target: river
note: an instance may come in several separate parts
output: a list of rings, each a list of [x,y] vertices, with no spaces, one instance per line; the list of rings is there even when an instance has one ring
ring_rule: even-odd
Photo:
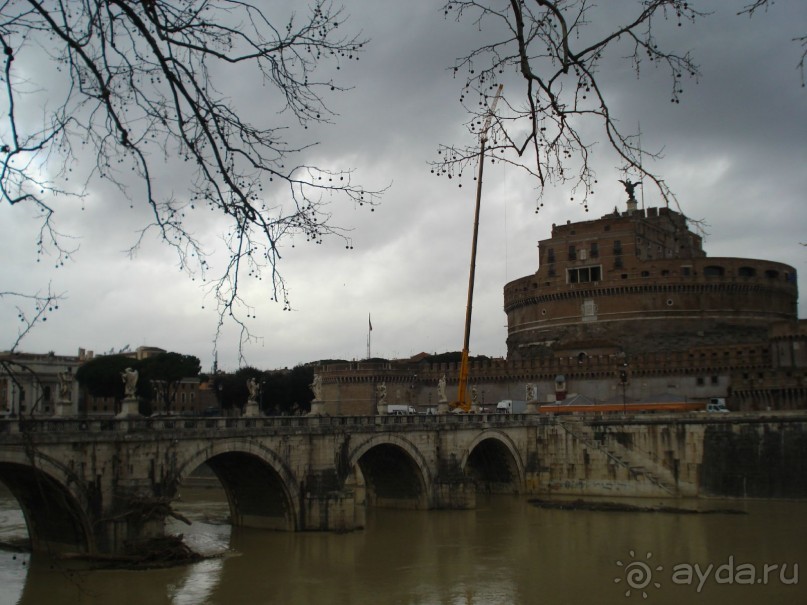
[[[344,604],[449,605],[618,603],[738,605],[768,603],[807,603],[807,501],[674,501],[675,506],[740,509],[748,514],[686,514],[552,510],[535,507],[523,497],[489,496],[474,511],[420,511],[370,510],[366,530],[349,533],[283,533],[229,528],[227,506],[221,490],[188,489],[176,508],[193,521],[192,526],[171,522],[171,531],[184,534],[186,542],[198,551],[219,556],[193,564],[155,570],[83,570],[40,556],[0,549],[0,605],[80,604],[85,605],[277,605]],[[28,531],[15,500],[4,491],[0,493],[0,541],[25,540]],[[633,501],[645,506],[659,501]]]

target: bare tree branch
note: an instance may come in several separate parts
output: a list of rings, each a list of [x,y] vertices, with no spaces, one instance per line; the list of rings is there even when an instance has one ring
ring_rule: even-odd
[[[62,257],[70,254],[53,222],[56,200],[67,195],[85,196],[90,183],[100,179],[112,184],[130,204],[147,204],[152,217],[130,250],[134,253],[151,230],[176,251],[183,269],[208,279],[210,253],[188,228],[187,218],[192,211],[214,211],[230,221],[225,241],[230,260],[210,282],[221,315],[240,321],[242,280],[268,275],[270,298],[288,303],[287,288],[279,269],[281,240],[299,235],[315,243],[332,234],[351,244],[345,231],[332,225],[328,204],[340,198],[361,206],[377,204],[380,193],[356,183],[352,169],[316,167],[299,160],[314,142],[298,142],[297,131],[332,120],[324,95],[346,89],[330,78],[317,79],[317,68],[327,62],[337,67],[359,58],[366,41],[357,36],[343,35],[344,11],[327,0],[314,0],[306,17],[293,12],[282,19],[262,5],[236,0],[84,0],[79,2],[31,0],[0,3],[0,41],[4,54],[3,86],[4,120],[0,127],[0,197],[11,205],[35,206],[42,214],[43,234],[40,245],[55,248]],[[267,103],[259,124],[222,91],[233,76],[262,83]],[[43,49],[50,55],[63,78],[62,82],[27,82],[16,67],[22,59]],[[189,178],[175,191],[157,178],[167,164]],[[43,117],[39,123],[21,115],[20,104],[42,103]],[[94,159],[80,185],[74,186],[73,168],[82,165],[89,151]],[[274,116],[275,124],[265,125],[266,115]]]
[[[593,14],[597,6],[588,0],[467,0],[445,3],[444,12],[460,21],[470,19],[476,27],[491,32],[489,43],[456,60],[454,75],[466,74],[461,101],[471,115],[466,127],[476,135],[484,121],[493,92],[501,80],[516,72],[525,84],[521,90],[505,90],[504,107],[494,121],[488,155],[493,159],[523,168],[536,179],[540,197],[548,185],[570,185],[574,197],[586,207],[597,182],[591,160],[592,147],[600,140],[605,140],[622,160],[622,171],[653,182],[667,205],[678,202],[662,178],[648,171],[645,160],[660,155],[640,147],[638,133],[626,132],[613,116],[599,73],[601,63],[629,61],[638,75],[648,66],[664,69],[669,74],[671,103],[679,103],[683,77],[698,77],[698,67],[688,52],[680,53],[662,48],[656,36],[657,29],[666,22],[679,25],[704,16],[689,3],[678,0],[645,0],[624,11],[627,15],[622,24],[610,27],[598,22],[604,13]],[[477,146],[446,145],[437,150],[441,158],[432,164],[434,173],[452,178],[477,162]],[[591,136],[586,125],[598,124],[600,135]]]
[[[807,58],[807,35],[803,36],[798,36],[792,39],[793,42],[798,42],[802,50],[797,66],[801,76],[801,81],[802,87],[807,86],[805,67],[805,61]],[[755,12],[761,9],[767,10],[774,4],[774,0],[755,0],[747,5],[736,14],[741,15],[746,14],[750,17],[753,17]]]
[[[16,338],[12,343],[8,351],[13,353],[28,333],[39,323],[46,322],[49,314],[59,309],[59,302],[64,299],[64,295],[54,293],[49,285],[45,293],[26,294],[8,291],[0,291],[0,301],[7,302],[12,300],[17,312],[17,317],[20,322]]]

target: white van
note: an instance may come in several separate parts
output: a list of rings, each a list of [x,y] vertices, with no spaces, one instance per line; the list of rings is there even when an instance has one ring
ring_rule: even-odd
[[[728,413],[729,411],[726,406],[724,398],[712,398],[707,402],[706,413]]]
[[[502,400],[497,403],[496,410],[497,413],[514,414],[520,414],[526,412],[526,402],[519,400]]]

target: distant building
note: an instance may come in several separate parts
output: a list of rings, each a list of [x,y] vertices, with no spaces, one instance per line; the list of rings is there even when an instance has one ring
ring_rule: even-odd
[[[57,355],[53,352],[42,354],[7,352],[0,353],[0,361],[5,362],[0,367],[0,414],[11,416],[49,416],[54,414],[61,399],[62,384],[68,392],[64,398],[70,404],[63,406],[61,411],[68,415],[78,414],[79,404],[79,386],[73,378],[78,367],[93,356],[80,348],[77,356]]]

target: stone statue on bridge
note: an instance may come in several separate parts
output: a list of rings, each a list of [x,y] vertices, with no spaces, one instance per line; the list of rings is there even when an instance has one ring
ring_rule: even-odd
[[[126,399],[132,399],[136,397],[136,388],[139,375],[138,371],[128,367],[121,374],[122,380],[124,384],[124,393]]]
[[[259,394],[259,386],[257,382],[253,376],[247,380],[248,402],[256,402]]]
[[[314,401],[318,401],[322,399],[322,379],[320,374],[314,374],[313,381],[309,386],[314,395]]]
[[[537,396],[537,391],[535,383],[528,383],[526,386],[526,401],[534,401]]]
[[[59,402],[69,402],[72,398],[72,389],[73,375],[69,368],[66,372],[58,372],[57,376],[59,383]]]
[[[121,412],[115,417],[120,418],[132,418],[140,416],[139,407],[139,402],[137,396],[137,384],[139,375],[138,371],[130,367],[128,367],[120,374],[124,385],[124,397],[121,403]]]
[[[447,402],[446,391],[446,377],[444,373],[438,381],[438,402],[443,403]]]
[[[379,405],[387,404],[386,403],[387,388],[385,382],[383,382],[377,386],[378,404]]]
[[[246,382],[248,393],[248,400],[244,409],[243,415],[246,417],[253,417],[260,416],[261,412],[258,401],[258,397],[260,393],[260,386],[258,382],[254,377],[250,377]]]

